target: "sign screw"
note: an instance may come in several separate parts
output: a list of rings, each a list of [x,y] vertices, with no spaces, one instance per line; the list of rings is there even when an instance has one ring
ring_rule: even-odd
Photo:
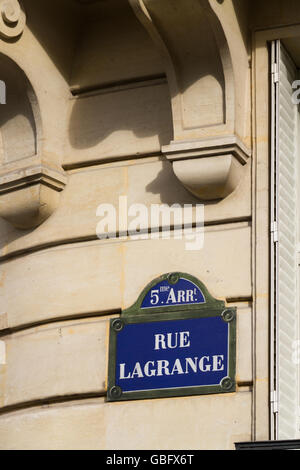
[[[232,379],[229,377],[225,377],[221,380],[220,385],[224,390],[229,390],[233,387],[234,383]]]
[[[112,328],[117,332],[121,331],[123,329],[124,325],[123,321],[119,319],[117,319],[112,322]]]
[[[230,322],[234,319],[235,315],[235,313],[234,311],[230,309],[227,309],[223,311],[221,315],[224,321],[226,322]]]
[[[179,274],[177,273],[172,273],[168,276],[168,280],[170,284],[176,284],[179,280]]]
[[[122,389],[118,386],[113,386],[110,390],[110,396],[114,399],[120,398],[122,394]]]

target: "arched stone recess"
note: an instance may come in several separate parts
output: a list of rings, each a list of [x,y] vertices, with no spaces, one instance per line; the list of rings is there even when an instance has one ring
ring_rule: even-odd
[[[0,119],[0,216],[19,229],[30,229],[39,225],[49,217],[59,204],[60,194],[67,182],[58,156],[50,152],[53,129],[48,116],[52,106],[51,101],[44,96],[47,85],[47,77],[43,78],[45,83],[41,86],[41,77],[32,60],[40,46],[33,41],[33,37],[26,31],[25,20],[25,13],[18,1],[0,1],[0,10],[2,14],[0,24],[0,78],[3,85],[2,90],[2,99]],[[26,50],[26,46],[34,44],[33,50]],[[24,29],[27,34],[24,40],[22,34]],[[55,118],[59,119],[59,110]],[[53,111],[51,119],[55,119]]]
[[[249,108],[250,102],[250,74],[247,47],[243,39],[238,19],[231,0],[225,0],[224,4],[215,0],[189,0],[187,9],[187,0],[129,0],[137,16],[159,48],[164,59],[171,96],[173,120],[173,139],[170,144],[162,147],[162,153],[172,162],[175,174],[187,189],[202,200],[212,200],[224,198],[236,188],[242,178],[250,153]]]

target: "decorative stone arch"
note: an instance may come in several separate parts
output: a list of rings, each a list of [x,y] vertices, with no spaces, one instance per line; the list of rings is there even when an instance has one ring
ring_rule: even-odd
[[[64,123],[62,110],[66,107],[63,98],[68,99],[69,95],[68,87],[59,76],[54,66],[49,63],[49,59],[44,54],[40,44],[32,37],[32,51],[20,45],[22,32],[26,27],[25,22],[26,16],[23,8],[17,0],[0,1],[0,63],[1,79],[5,85],[5,104],[1,104],[0,129],[0,217],[2,217],[19,229],[28,229],[38,226],[50,216],[59,204],[60,194],[66,183],[66,178],[61,166],[62,152],[56,151],[57,143],[57,129],[61,119]],[[38,53],[41,66],[47,68],[50,74],[45,74],[41,83],[39,69],[32,66],[32,57]],[[53,100],[57,101],[57,109],[54,116]]]
[[[6,90],[6,103],[1,105],[0,128],[0,216],[8,221],[18,228],[25,229],[35,227],[49,217],[59,203],[59,194],[65,184],[65,180],[63,176],[43,163],[43,136],[41,115],[37,98],[32,86],[22,69],[11,59],[0,53],[0,70]]]
[[[223,199],[237,187],[250,154],[248,147],[250,134],[248,121],[250,86],[249,78],[248,55],[239,27],[238,21],[231,0],[222,5],[214,0],[189,0],[187,7],[186,0],[129,0],[135,13],[158,46],[165,60],[172,105],[174,138],[169,145],[162,147],[162,151],[173,164],[174,172],[184,185],[195,195],[204,200]],[[231,27],[228,23],[230,17]]]
[[[42,128],[40,111],[36,96],[32,87],[24,72],[13,60],[1,53],[0,54],[0,67],[2,80],[5,85],[5,101],[1,109],[0,122],[0,131],[2,144],[0,148],[0,165],[9,167],[12,163],[22,159],[31,157],[41,154]]]

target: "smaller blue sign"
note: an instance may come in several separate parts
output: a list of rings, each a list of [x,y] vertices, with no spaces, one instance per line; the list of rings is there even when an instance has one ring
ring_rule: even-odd
[[[159,282],[148,291],[142,302],[141,309],[159,307],[165,307],[183,305],[202,304],[206,302],[203,294],[199,287],[191,281],[181,277],[176,284],[172,284],[166,279]]]

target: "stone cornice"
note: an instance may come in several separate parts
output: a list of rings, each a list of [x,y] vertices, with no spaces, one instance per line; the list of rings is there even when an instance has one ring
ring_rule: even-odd
[[[63,190],[67,182],[67,177],[61,172],[59,172],[42,165],[37,165],[21,169],[0,175],[0,195],[5,193],[24,188],[31,185],[36,184],[42,184],[49,187],[54,190],[59,192]]]
[[[251,155],[251,151],[235,136],[231,136],[217,137],[200,140],[182,141],[173,141],[168,145],[162,147],[162,153],[171,161],[187,159],[221,155],[228,154],[232,154],[243,164],[247,163],[248,159]]]
[[[38,164],[20,168],[6,173],[0,173],[0,216],[19,229],[30,229],[39,225],[49,217],[58,206],[60,194],[68,181],[63,171],[55,170],[42,164]]]
[[[203,200],[215,200],[224,198],[234,191],[242,178],[243,173],[243,169],[252,153],[236,136],[227,136],[217,138],[204,140],[173,142],[169,145],[162,147],[162,152],[172,163],[174,172],[183,185],[194,195]]]

